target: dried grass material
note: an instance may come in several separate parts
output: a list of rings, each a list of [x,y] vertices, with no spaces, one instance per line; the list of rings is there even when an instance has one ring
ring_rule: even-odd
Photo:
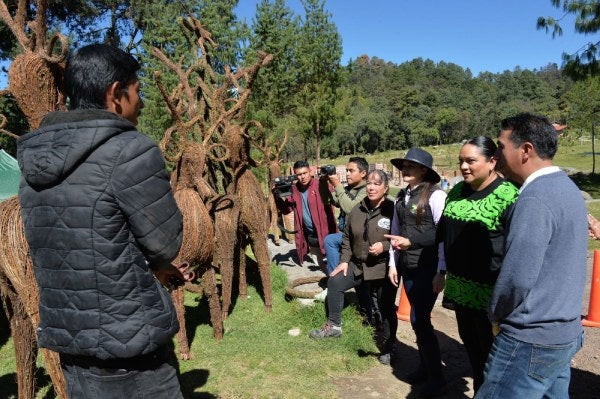
[[[227,126],[224,130],[222,138],[222,143],[229,151],[229,159],[226,161],[232,170],[236,170],[240,166],[248,165],[250,161],[250,143],[248,135],[245,134],[241,126],[233,124]]]
[[[183,216],[183,240],[180,251],[174,263],[179,263],[183,261],[190,263],[190,269],[192,270],[203,264],[209,264],[212,258],[214,251],[214,225],[209,213],[197,192],[190,188],[184,188],[174,193],[175,199]]]
[[[280,246],[280,230],[278,224],[278,210],[275,201],[274,195],[270,194],[268,198],[269,217],[270,221],[270,231],[272,232],[275,245]]]
[[[25,310],[37,329],[39,322],[38,304],[39,298],[37,284],[33,272],[33,266],[29,254],[29,248],[25,238],[18,197],[14,196],[0,203],[0,242],[3,248],[0,249],[0,266],[6,275],[25,306]]]
[[[62,372],[62,369],[60,365],[60,358],[58,353],[45,348],[40,348],[43,355],[46,370],[50,377],[53,385],[53,388],[58,398],[68,399],[67,391],[66,386],[66,381]]]
[[[50,63],[38,54],[30,52],[26,52],[17,56],[12,62],[8,73],[9,89],[28,121],[31,128],[36,129],[38,128],[42,118],[49,112],[64,109],[64,100],[62,94],[59,89],[64,71],[64,67],[62,64]]]
[[[234,269],[234,263],[236,256],[240,256],[238,237],[240,210],[239,198],[235,196],[224,196],[215,201],[211,212],[214,216],[215,224],[215,252],[213,260],[213,264],[219,269],[221,275],[222,293],[222,318],[226,319],[229,313],[232,299],[232,289]]]
[[[251,171],[246,168],[238,178],[236,188],[236,194],[241,200],[241,209],[240,218],[244,231],[248,236],[254,254],[257,262],[262,283],[266,310],[269,311],[272,309],[272,293],[270,267],[270,258],[266,241],[270,222],[269,217],[268,204],[260,185],[257,179]]]
[[[262,234],[263,239],[266,239],[270,222],[268,208],[268,203],[260,184],[255,175],[247,167],[239,176],[236,185],[236,195],[241,199],[241,222],[251,235],[256,234]]]
[[[16,292],[0,268],[0,294],[4,311],[10,323],[10,328],[13,338],[13,342],[15,350],[15,361],[17,373],[17,382],[19,398],[35,398],[35,367],[37,355],[35,331],[29,317],[26,312],[22,302],[19,298]]]
[[[285,234],[288,241],[288,242],[292,244],[295,243],[295,234],[293,233],[288,233],[295,231],[294,220],[294,216],[293,212],[291,212],[287,214],[282,214],[282,220],[284,229],[287,230]]]
[[[217,284],[215,269],[210,267],[202,274],[201,283],[204,295],[207,297],[209,304],[209,309],[211,317],[211,322],[213,329],[213,335],[215,339],[220,340],[223,336],[223,321],[221,317],[221,306]]]
[[[205,171],[207,152],[203,144],[192,141],[187,141],[184,146],[181,158],[179,162],[176,177],[176,185],[177,189],[186,187],[195,189],[200,195],[201,200],[205,203],[217,195],[217,194],[204,179],[203,176]]]
[[[176,313],[177,318],[180,326],[185,326],[185,313],[184,296],[185,292],[183,287],[179,287],[171,292],[171,298],[173,302]],[[187,335],[185,329],[181,332],[181,327],[176,336],[177,341],[181,359],[184,360],[189,360],[193,358],[193,354],[190,352],[190,348]]]

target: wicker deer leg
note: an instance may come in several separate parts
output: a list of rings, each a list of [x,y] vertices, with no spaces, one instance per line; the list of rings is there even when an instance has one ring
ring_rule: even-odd
[[[37,355],[37,350],[35,333],[32,323],[25,310],[25,307],[8,281],[0,270],[0,292],[5,313],[9,321],[13,339],[15,353],[18,391],[18,399],[31,399],[35,397],[35,367]]]
[[[285,230],[290,231],[294,231],[294,216],[293,212],[290,212],[290,213],[282,215],[283,227],[284,225]],[[291,244],[295,244],[295,234],[286,232],[286,237],[287,241]]]
[[[68,398],[66,387],[66,381],[60,365],[60,359],[59,354],[53,351],[41,347],[41,351],[44,358],[45,367],[52,381],[54,390],[58,398]]]
[[[270,311],[272,307],[272,298],[270,270],[270,259],[266,240],[268,236],[268,228],[269,224],[268,215],[268,203],[254,174],[249,169],[245,169],[239,176],[236,187],[238,197],[242,199],[240,217],[240,221],[252,247],[258,266],[261,279],[263,286],[263,292],[266,310]]]
[[[274,240],[275,245],[280,246],[280,232],[279,227],[277,222],[278,218],[278,213],[275,202],[273,194],[270,194],[268,200],[269,200],[270,222],[270,230],[273,234]]]
[[[184,360],[189,360],[193,358],[188,342],[187,331],[185,327],[185,318],[184,291],[184,287],[182,286],[175,289],[171,292],[171,296],[173,303],[177,316],[178,321],[180,326],[179,330],[176,336],[181,359]]]
[[[233,257],[230,259],[225,259],[219,266],[221,277],[221,285],[222,287],[221,292],[222,302],[221,307],[223,320],[227,319],[230,310],[232,299],[233,268]]]
[[[251,246],[257,262],[263,290],[265,309],[267,312],[271,312],[272,308],[272,289],[271,284],[270,261],[267,244],[264,236],[251,236]]]
[[[248,244],[247,239],[243,236],[241,239],[241,243],[239,253],[238,261],[239,281],[239,296],[242,300],[246,300],[248,297],[247,290],[246,261],[246,256],[245,249]]]
[[[234,269],[234,262],[235,254],[238,243],[239,205],[234,196],[225,196],[215,203],[214,211],[215,227],[215,254],[213,260],[213,264],[217,266],[221,275],[221,283],[222,319],[225,320],[228,316],[231,305],[232,297],[232,289]]]
[[[211,322],[213,329],[213,337],[220,340],[223,336],[223,323],[221,317],[221,305],[219,297],[219,293],[217,287],[217,283],[215,269],[210,266],[204,273],[201,278],[203,291],[208,300],[211,318]]]

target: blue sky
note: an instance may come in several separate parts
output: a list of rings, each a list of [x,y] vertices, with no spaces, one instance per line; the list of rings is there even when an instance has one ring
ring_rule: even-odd
[[[377,57],[398,64],[419,57],[436,61],[452,62],[470,70],[476,77],[481,71],[500,72],[513,69],[518,66],[524,69],[538,69],[552,62],[562,65],[562,52],[574,53],[589,41],[599,39],[573,33],[574,16],[568,15],[562,22],[564,35],[554,39],[543,30],[535,29],[538,16],[562,17],[562,12],[551,5],[551,0],[326,0],[325,7],[332,15],[332,19],[341,35],[343,44],[343,64],[364,54]],[[259,0],[240,0],[237,10],[238,17],[251,23]],[[303,8],[300,0],[286,0],[289,7],[298,15],[303,15]],[[6,73],[0,73],[0,90],[6,87]]]
[[[354,59],[363,54],[380,58],[397,64],[419,57],[436,61],[452,62],[470,70],[476,76],[480,71],[501,72],[519,66],[524,69],[538,69],[552,62],[562,65],[562,52],[573,53],[592,39],[583,35],[574,33],[574,17],[569,15],[562,22],[564,35],[554,39],[543,30],[535,29],[538,16],[562,16],[562,11],[552,6],[549,0],[326,0],[325,9],[330,12],[342,38],[344,54],[342,59],[344,66],[350,58]],[[258,0],[239,0],[238,15],[250,24],[255,13]],[[287,5],[297,14],[303,15],[303,8],[300,0],[286,0]]]

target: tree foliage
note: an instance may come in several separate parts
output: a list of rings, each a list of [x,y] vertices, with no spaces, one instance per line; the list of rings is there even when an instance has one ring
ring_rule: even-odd
[[[299,128],[306,141],[314,140],[316,160],[319,164],[321,145],[323,138],[332,134],[336,123],[335,105],[337,98],[337,90],[340,86],[342,45],[340,36],[335,25],[331,20],[331,14],[324,9],[324,0],[302,0],[305,15],[301,25],[294,58],[297,70],[297,77],[298,91],[295,96],[296,113],[299,123]]]
[[[556,18],[552,16],[538,18],[537,23],[538,29],[544,29],[554,37],[562,35],[563,31],[561,21],[565,15],[572,14],[576,16],[575,27],[575,31],[584,35],[592,35],[596,33],[600,30],[600,1],[594,0],[551,0],[553,6],[560,9],[564,13],[563,16]],[[600,71],[600,66],[598,58],[600,54],[600,41],[593,40],[582,46],[577,52],[571,54],[563,53],[564,68],[566,73],[574,79],[581,79],[598,74]]]
[[[283,0],[261,0],[249,27],[235,16],[236,0],[205,0],[200,2],[189,0],[131,0],[126,2],[74,0],[61,2],[49,0],[53,5],[49,12],[50,31],[68,29],[77,46],[93,40],[117,40],[122,48],[129,48],[141,61],[145,107],[140,118],[140,129],[158,140],[172,121],[155,84],[155,72],[159,73],[167,91],[175,88],[179,78],[151,55],[151,47],[157,47],[171,59],[190,66],[195,55],[187,51],[193,41],[181,24],[191,14],[198,15],[216,42],[209,61],[216,72],[228,65],[234,69],[254,63],[260,50],[272,54],[272,62],[261,70],[254,85],[246,118],[260,121],[270,142],[277,142],[286,130],[290,133],[283,155],[288,161],[345,155],[404,149],[411,146],[453,143],[478,135],[495,136],[501,119],[512,114],[525,111],[543,114],[552,120],[590,130],[590,99],[600,98],[600,87],[591,79],[580,85],[564,74],[570,68],[551,64],[538,70],[529,70],[518,67],[498,73],[484,72],[474,77],[470,70],[452,63],[419,58],[397,64],[373,56],[363,55],[341,67],[341,38],[323,0],[303,0],[303,15],[296,15]],[[0,112],[9,116],[11,130],[24,131],[26,124],[19,123],[20,116],[8,97],[0,101]],[[569,5],[565,12],[581,11],[583,21],[596,14],[591,2],[554,1],[555,5]],[[13,43],[0,34],[0,57],[14,54]],[[587,27],[582,23],[581,32],[596,32],[591,19]],[[547,27],[559,27],[558,22],[547,19]],[[585,12],[574,3],[588,5]],[[3,0],[14,6],[17,0]]]
[[[273,59],[269,65],[262,69],[255,84],[249,106],[249,118],[258,120],[269,134],[278,138],[283,137],[284,130],[289,127],[289,116],[293,115],[294,107],[292,99],[297,91],[297,73],[294,60],[294,46],[298,39],[299,31],[299,19],[285,4],[285,0],[262,0],[257,6],[256,14],[253,20],[251,33],[246,55],[245,63],[253,63],[259,50],[273,55]]]

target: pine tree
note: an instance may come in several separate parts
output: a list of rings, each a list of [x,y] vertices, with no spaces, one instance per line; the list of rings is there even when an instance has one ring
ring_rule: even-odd
[[[336,92],[341,83],[341,69],[340,64],[342,53],[342,47],[341,38],[335,25],[331,20],[331,14],[324,10],[324,0],[303,0],[305,15],[301,28],[295,58],[296,66],[298,70],[297,80],[299,87],[296,97],[297,113],[301,126],[301,130],[307,145],[309,140],[314,139],[315,143],[316,163],[320,164],[320,151],[323,138],[332,134],[336,124],[335,113]]]

